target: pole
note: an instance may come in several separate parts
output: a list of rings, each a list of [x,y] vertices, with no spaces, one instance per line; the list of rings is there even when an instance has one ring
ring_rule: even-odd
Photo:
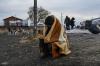
[[[61,11],[61,22],[63,25],[63,15]]]
[[[36,36],[37,31],[36,33],[37,27],[37,0],[34,0],[34,12],[33,10],[34,14],[34,31],[33,31],[35,34]]]

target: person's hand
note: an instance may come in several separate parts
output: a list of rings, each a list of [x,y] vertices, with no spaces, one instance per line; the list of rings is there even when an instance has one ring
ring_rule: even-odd
[[[48,41],[45,37],[44,39],[44,43],[49,43],[49,39]]]

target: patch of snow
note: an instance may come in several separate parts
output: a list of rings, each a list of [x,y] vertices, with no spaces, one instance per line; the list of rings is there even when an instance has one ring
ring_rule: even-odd
[[[79,29],[73,29],[71,30],[66,30],[66,33],[91,33],[87,30],[83,30]]]

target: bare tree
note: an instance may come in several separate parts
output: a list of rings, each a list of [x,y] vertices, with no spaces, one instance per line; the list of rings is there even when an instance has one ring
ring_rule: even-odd
[[[51,13],[45,9],[41,7],[39,7],[38,10],[37,15],[38,13],[37,18],[38,18],[37,21],[38,22],[42,19],[44,19]],[[34,19],[34,11],[33,7],[30,7],[28,13],[30,20],[33,21]]]

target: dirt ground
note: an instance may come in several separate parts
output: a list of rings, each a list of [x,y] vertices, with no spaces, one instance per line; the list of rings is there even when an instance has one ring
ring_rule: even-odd
[[[44,59],[40,59],[40,55],[38,45],[38,40],[33,42],[34,43],[19,43],[20,40],[22,36],[14,36],[8,35],[5,33],[1,34],[0,35],[0,66],[100,66],[100,33],[99,35],[91,34],[83,34],[85,33],[77,34],[68,34],[68,36],[70,43],[72,53],[67,56],[58,58],[56,59],[48,58]]]

